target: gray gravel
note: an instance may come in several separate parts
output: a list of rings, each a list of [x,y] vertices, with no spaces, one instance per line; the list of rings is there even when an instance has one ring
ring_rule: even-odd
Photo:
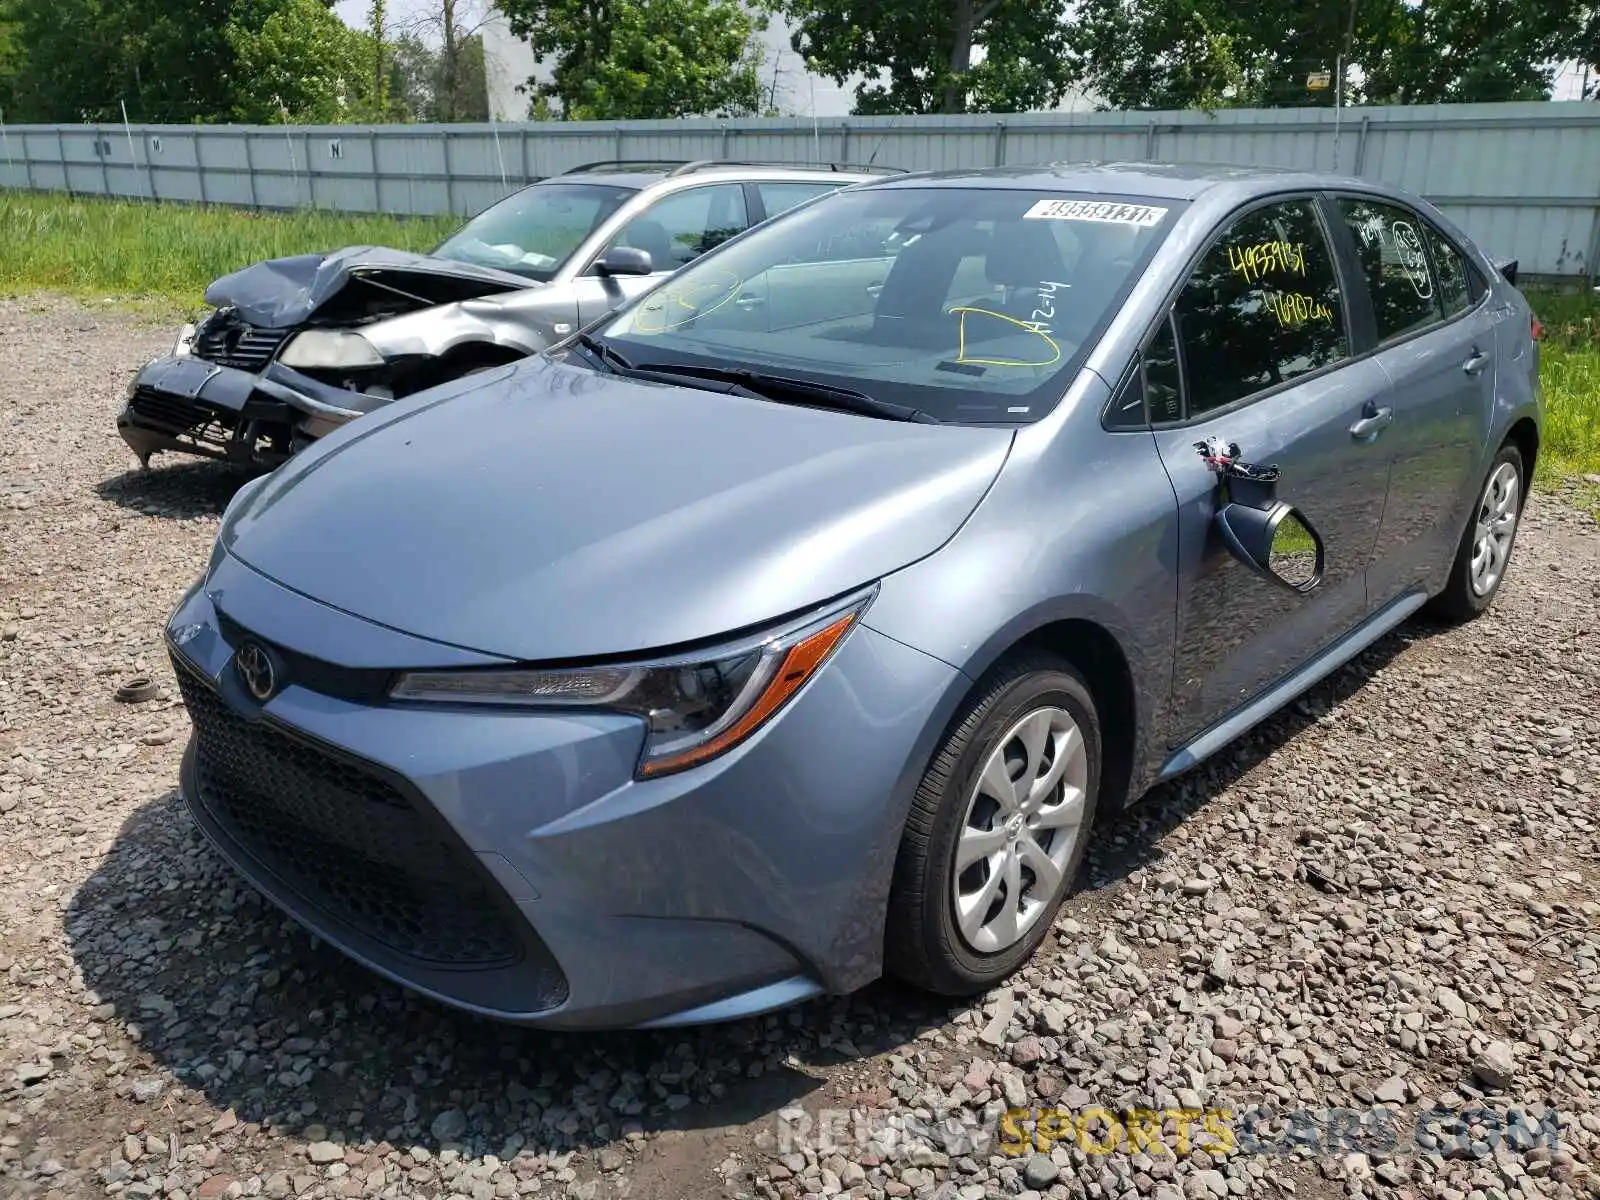
[[[378,981],[280,919],[204,845],[171,792],[187,727],[157,638],[164,615],[200,566],[237,473],[209,465],[163,465],[141,476],[111,427],[124,382],[168,335],[60,301],[0,301],[0,1117],[0,1194],[21,1196],[590,1197],[1147,1197],[1168,1200],[1290,1195],[1504,1200],[1594,1192],[1600,1082],[1600,918],[1595,807],[1600,726],[1600,535],[1592,519],[1543,494],[1531,504],[1507,590],[1491,615],[1464,629],[1410,624],[1241,744],[1098,833],[1086,882],[1033,967],[971,1007],[944,1008],[887,985],[754,1022],[671,1034],[556,1038],[457,1016]],[[1397,1112],[1402,1145],[1348,1143],[1291,1156],[1196,1150],[1186,1153],[1089,1153],[1069,1140],[1011,1155],[998,1119],[1007,1107],[1276,1110],[1262,1134],[1291,1129],[1286,1113],[1378,1105]],[[111,697],[119,681],[144,672],[163,682],[161,698],[131,707]],[[1554,1147],[1493,1126],[1515,1111],[1529,1130],[1558,1130]],[[1414,1144],[1417,1113],[1446,1110]]]

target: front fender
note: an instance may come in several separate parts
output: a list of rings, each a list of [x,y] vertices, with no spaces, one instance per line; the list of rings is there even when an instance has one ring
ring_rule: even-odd
[[[494,345],[526,354],[536,353],[555,341],[554,333],[527,314],[514,313],[492,300],[478,299],[444,305],[394,317],[364,327],[359,331],[385,359],[441,358],[467,345]]]

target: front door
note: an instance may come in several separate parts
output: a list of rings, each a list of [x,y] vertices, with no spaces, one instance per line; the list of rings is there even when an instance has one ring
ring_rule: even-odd
[[[1174,745],[1183,743],[1256,696],[1361,621],[1368,612],[1365,576],[1385,500],[1388,470],[1385,448],[1353,437],[1350,431],[1388,379],[1372,359],[1352,359],[1348,307],[1318,204],[1311,196],[1270,201],[1236,217],[1202,256],[1145,355],[1145,383],[1157,444],[1180,510],[1179,592],[1173,687]],[[1280,468],[1279,498],[1300,509],[1326,545],[1325,571],[1322,583],[1308,594],[1293,593],[1258,578],[1229,555],[1214,530],[1219,482],[1195,446],[1210,438],[1238,445],[1242,459]]]
[[[574,281],[577,288],[580,324],[589,324],[627,300],[652,289],[684,265],[749,226],[744,187],[738,183],[718,183],[690,188],[668,194],[628,222],[606,247],[625,246],[643,250],[651,256],[653,271],[650,276],[623,276],[601,279],[591,269]]]

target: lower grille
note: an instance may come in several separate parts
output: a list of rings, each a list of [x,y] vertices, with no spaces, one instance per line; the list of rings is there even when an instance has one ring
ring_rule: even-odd
[[[226,834],[301,899],[407,959],[450,968],[506,966],[523,957],[523,945],[501,898],[491,893],[475,862],[397,787],[357,761],[338,756],[266,720],[247,720],[231,710],[211,686],[174,656],[175,672],[196,732],[198,800]],[[552,961],[548,966],[550,990],[564,990],[564,980]]]
[[[198,439],[220,445],[225,444],[224,432],[220,427],[217,410],[192,400],[140,386],[136,388],[128,406],[131,414],[141,424],[174,437],[191,433]]]

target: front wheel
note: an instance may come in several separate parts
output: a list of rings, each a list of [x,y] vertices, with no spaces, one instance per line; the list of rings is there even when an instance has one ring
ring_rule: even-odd
[[[987,676],[946,735],[916,793],[897,858],[886,931],[885,958],[889,971],[910,983],[943,995],[968,995],[988,989],[1016,970],[1040,945],[1079,872],[1095,808],[1100,777],[1101,743],[1096,707],[1088,687],[1072,666],[1053,657],[1029,656],[1006,663]]]
[[[1489,607],[1503,582],[1509,563],[1525,497],[1524,467],[1518,447],[1507,443],[1496,456],[1458,549],[1446,587],[1432,602],[1433,612],[1447,619],[1461,621],[1474,618]]]

